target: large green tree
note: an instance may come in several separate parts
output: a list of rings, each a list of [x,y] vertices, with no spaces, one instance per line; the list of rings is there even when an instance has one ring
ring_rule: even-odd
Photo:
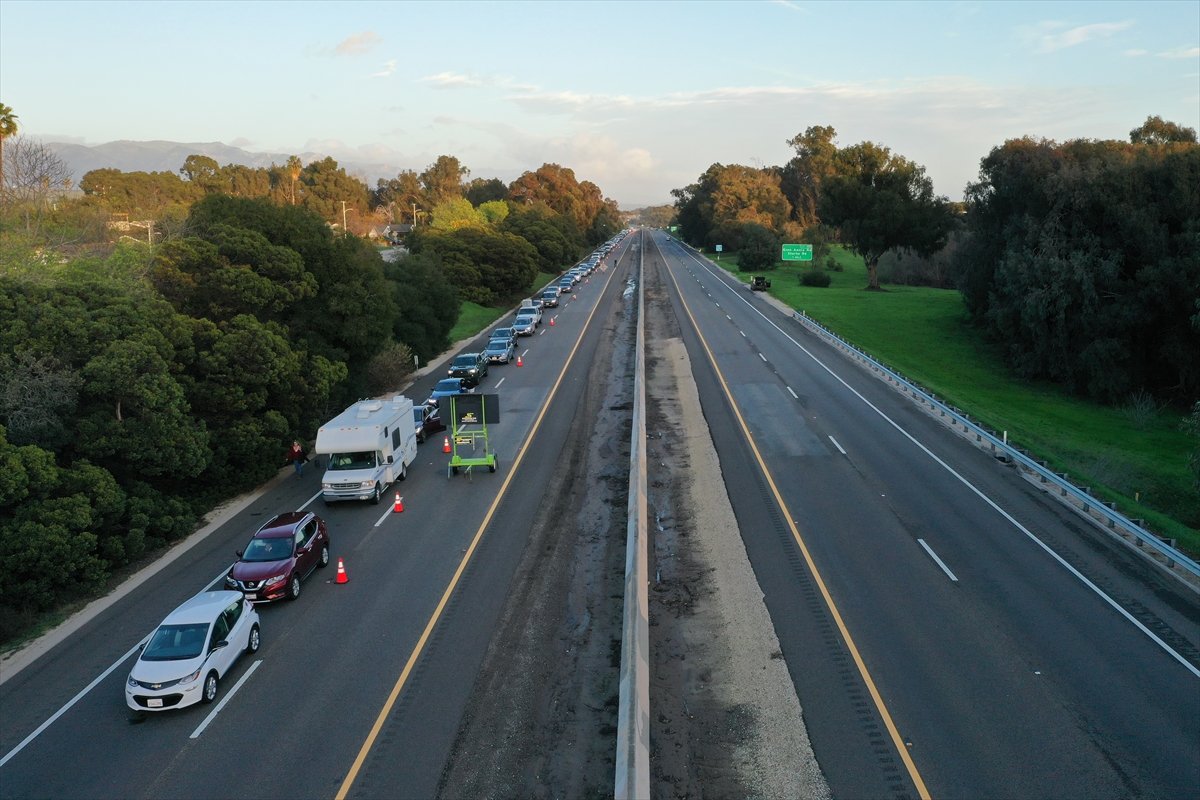
[[[817,209],[824,181],[833,176],[836,171],[837,147],[835,143],[836,131],[832,126],[811,126],[786,143],[795,149],[796,155],[780,171],[781,189],[792,207],[792,219],[804,228],[812,228],[820,223]]]
[[[1051,141],[1023,138],[996,147],[981,161],[980,180],[968,187],[967,236],[959,255],[962,291],[972,317],[1000,344],[1010,365],[1022,376],[1054,380],[1077,392],[1105,401],[1123,400],[1139,388],[1169,399],[1189,401],[1200,395],[1200,329],[1195,318],[1200,287],[1200,145],[1191,142]]]
[[[878,144],[863,142],[838,151],[836,175],[823,181],[818,213],[823,222],[838,229],[843,241],[866,262],[868,270],[868,290],[879,290],[878,261],[885,252],[902,248],[927,256],[942,248],[953,224],[947,200],[934,194],[931,180],[926,176],[924,168]]]

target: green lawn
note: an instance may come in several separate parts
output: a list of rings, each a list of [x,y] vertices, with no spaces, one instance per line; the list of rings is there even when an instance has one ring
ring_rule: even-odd
[[[460,341],[474,336],[508,313],[520,298],[511,304],[495,307],[487,307],[471,302],[462,302],[459,319],[450,332],[449,337],[452,343]],[[533,292],[543,288],[559,274],[539,273],[521,297],[531,297]]]
[[[839,247],[833,252],[844,271],[832,273],[829,288],[804,287],[798,280],[803,269],[797,262],[783,262],[769,274],[772,284],[770,294],[803,312],[989,427],[1008,432],[1010,441],[1047,461],[1054,470],[1067,473],[1075,483],[1090,486],[1098,497],[1116,502],[1124,514],[1146,519],[1152,529],[1175,539],[1188,553],[1200,555],[1200,499],[1187,468],[1188,454],[1199,445],[1180,432],[1180,410],[1162,410],[1140,417],[1126,409],[1098,405],[1067,394],[1056,386],[1019,380],[1008,372],[995,348],[968,324],[962,297],[957,291],[904,286],[885,286],[885,292],[866,292],[866,268],[861,259]],[[722,254],[721,265],[745,283],[752,273],[739,273],[734,254]]]

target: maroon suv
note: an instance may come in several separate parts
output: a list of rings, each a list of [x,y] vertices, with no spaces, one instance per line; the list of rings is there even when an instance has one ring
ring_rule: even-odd
[[[326,566],[330,561],[330,542],[326,522],[312,512],[284,512],[266,523],[257,531],[244,551],[236,551],[240,559],[230,569],[225,581],[227,588],[241,591],[247,599],[256,602],[266,602],[286,597],[294,601],[299,595],[302,581],[316,568]]]

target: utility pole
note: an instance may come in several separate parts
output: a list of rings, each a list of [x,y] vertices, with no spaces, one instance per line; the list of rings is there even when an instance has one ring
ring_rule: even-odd
[[[412,203],[413,215],[413,228],[415,228],[417,223],[417,210],[416,203],[414,202]]]
[[[348,232],[347,225],[347,217],[346,213],[347,201],[343,200],[341,202],[342,206],[343,216],[343,229],[344,233]]]

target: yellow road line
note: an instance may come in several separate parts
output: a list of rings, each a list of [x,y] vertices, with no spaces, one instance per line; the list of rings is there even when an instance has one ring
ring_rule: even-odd
[[[697,335],[757,462],[785,519],[809,569],[855,663],[898,753],[914,783],[920,797],[927,800],[931,797],[919,772],[911,757],[844,621],[795,523],[793,516],[785,502],[753,438],[719,366],[686,301],[672,271],[667,269],[680,301]],[[668,263],[663,256],[664,266]]]
[[[393,707],[411,674],[448,602],[494,515],[543,420],[572,362],[595,313],[600,307],[600,297],[588,315],[578,337],[558,378],[555,382],[525,441],[522,445],[496,497],[488,510],[416,644],[340,787],[335,796],[336,800],[345,800]],[[612,276],[610,275],[599,295],[607,289]]]

